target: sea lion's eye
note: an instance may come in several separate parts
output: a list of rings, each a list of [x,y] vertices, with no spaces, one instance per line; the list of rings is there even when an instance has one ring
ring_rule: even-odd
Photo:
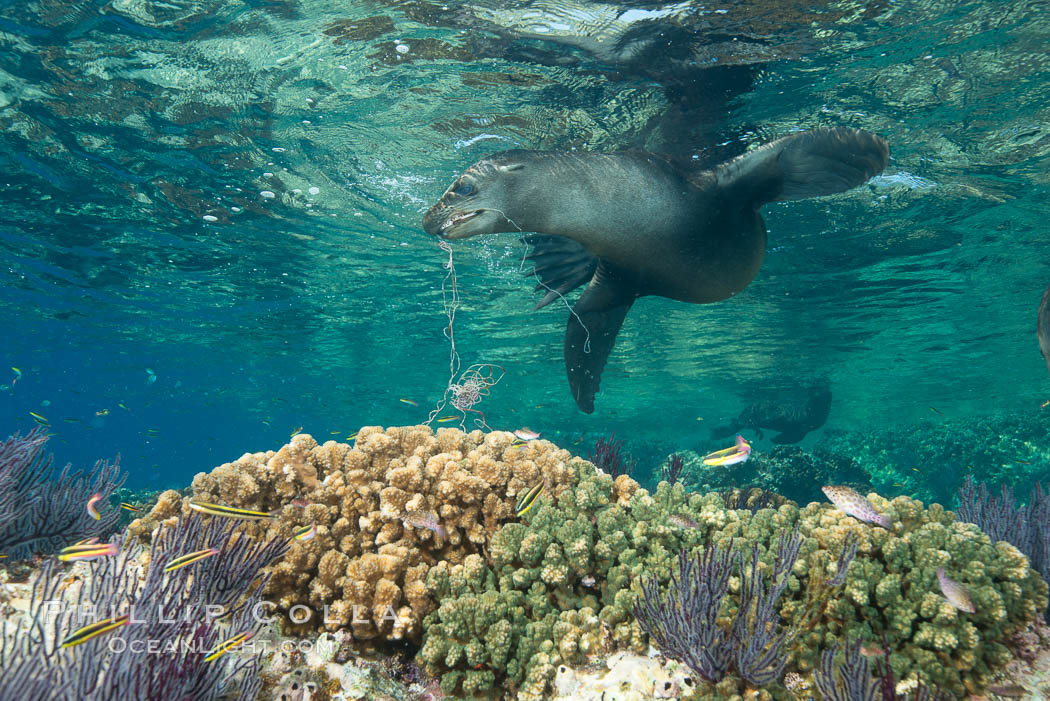
[[[472,194],[475,190],[474,186],[468,182],[461,184],[453,190],[453,193],[462,196],[468,196]]]

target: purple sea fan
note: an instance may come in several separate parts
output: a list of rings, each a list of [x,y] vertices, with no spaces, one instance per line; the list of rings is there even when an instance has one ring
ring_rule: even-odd
[[[823,699],[827,701],[875,701],[882,698],[880,686],[871,676],[867,659],[860,653],[861,641],[858,639],[845,645],[843,663],[835,665],[835,658],[838,653],[838,643],[822,651],[820,667],[814,671],[814,681]]]
[[[682,472],[684,468],[684,462],[682,458],[679,454],[675,453],[668,457],[666,463],[661,466],[661,478],[672,486],[679,481]]]
[[[597,438],[593,452],[589,454],[588,459],[598,468],[615,478],[621,475],[630,475],[636,465],[636,461],[629,454],[625,457],[621,455],[623,440],[616,441],[614,432],[608,439]]]
[[[717,682],[724,678],[732,658],[732,644],[726,631],[716,623],[721,604],[728,590],[729,579],[739,560],[739,555],[711,544],[701,555],[692,556],[685,549],[679,550],[677,574],[672,575],[666,599],[661,599],[659,581],[655,576],[643,584],[643,592],[635,606],[634,615],[655,644],[667,655],[685,663],[708,682]]]
[[[874,679],[871,673],[868,662],[861,650],[861,640],[857,639],[844,646],[844,657],[841,663],[834,664],[839,648],[838,643],[822,651],[820,667],[814,670],[814,680],[823,701],[950,701],[951,695],[932,689],[921,682],[910,694],[896,694],[897,681],[889,663],[889,649],[883,640],[883,657],[877,661]]]
[[[0,631],[0,698],[24,701],[111,701],[115,699],[177,699],[181,701],[252,701],[263,683],[259,675],[264,649],[249,643],[242,652],[226,654],[209,661],[205,658],[222,642],[239,633],[256,636],[270,611],[260,600],[268,577],[262,570],[284,555],[289,545],[285,539],[258,540],[245,535],[226,519],[205,520],[194,513],[154,537],[148,552],[128,533],[114,541],[119,544],[119,555],[91,562],[89,575],[79,584],[75,595],[64,591],[68,584],[68,570],[56,560],[50,558],[34,581],[29,611],[19,618],[13,631],[6,622]],[[82,626],[113,615],[130,615],[133,620],[122,628],[64,649],[58,642]],[[199,550],[203,542],[221,551],[219,556],[166,573],[164,564],[188,551]]]
[[[1004,540],[1012,544],[1029,559],[1031,567],[1046,581],[1050,582],[1050,495],[1037,483],[1030,495],[1027,505],[1016,507],[1012,490],[1004,484],[1000,485],[1000,496],[992,497],[983,481],[977,486],[969,474],[959,492],[960,504],[956,514],[960,520],[976,524],[994,542]]]
[[[678,573],[673,575],[665,599],[660,598],[658,579],[654,577],[644,584],[642,597],[636,602],[634,613],[641,626],[664,653],[686,664],[705,680],[716,683],[722,679],[732,665],[743,679],[757,685],[770,684],[778,679],[788,661],[785,645],[793,635],[791,631],[781,629],[777,603],[788,582],[788,577],[798,557],[803,540],[796,527],[790,534],[781,533],[768,587],[760,573],[758,545],[752,544],[750,560],[745,564],[739,554],[724,551],[712,543],[696,558],[680,550]],[[729,576],[738,568],[741,581],[740,607],[727,629],[717,624],[717,618],[728,589]]]
[[[0,445],[0,551],[12,558],[25,558],[35,552],[55,551],[78,540],[93,536],[103,537],[113,531],[119,518],[119,510],[103,509],[99,521],[92,518],[85,506],[95,492],[101,495],[100,503],[106,503],[110,495],[123,484],[125,477],[120,471],[118,464],[99,461],[89,473],[72,472],[69,464],[59,472],[52,465],[52,457],[42,452],[49,435],[38,427],[24,437],[16,434]]]

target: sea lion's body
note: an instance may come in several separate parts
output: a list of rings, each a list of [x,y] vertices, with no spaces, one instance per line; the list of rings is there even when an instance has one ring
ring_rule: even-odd
[[[627,311],[638,296],[657,295],[697,304],[721,301],[743,290],[755,278],[765,256],[766,230],[758,209],[765,203],[839,192],[860,184],[885,167],[889,152],[883,139],[850,129],[825,129],[797,134],[766,145],[708,171],[689,172],[654,154],[635,152],[611,154],[547,152],[516,150],[497,153],[473,165],[459,177],[424,218],[424,230],[451,240],[504,231],[539,232],[524,239],[533,246],[534,273],[548,293],[536,308],[583,284],[589,284],[570,314],[565,341],[565,360],[571,388],[580,408],[590,413],[602,370]]]
[[[1048,372],[1050,372],[1050,283],[1044,290],[1038,310],[1037,321],[1037,336],[1041,351],[1048,368]]]
[[[761,439],[763,428],[778,431],[778,435],[772,438],[772,442],[778,444],[791,444],[800,442],[808,433],[821,427],[826,421],[829,415],[832,396],[828,387],[813,387],[803,396],[793,396],[780,399],[764,399],[749,405],[729,424],[712,429],[711,437],[716,439],[730,436],[745,428],[755,430]]]

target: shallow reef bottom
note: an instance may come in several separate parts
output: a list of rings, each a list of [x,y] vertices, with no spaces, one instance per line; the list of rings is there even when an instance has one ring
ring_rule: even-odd
[[[245,552],[267,548],[274,553],[244,598],[267,612],[266,622],[253,624],[251,639],[209,664],[250,664],[262,690],[240,699],[603,699],[815,699],[821,652],[854,642],[892,671],[897,698],[910,698],[923,686],[947,698],[1044,697],[1050,693],[1050,633],[1044,624],[1048,587],[1014,546],[990,538],[939,505],[869,494],[870,505],[893,520],[889,529],[863,523],[824,502],[801,506],[781,498],[728,501],[722,493],[697,494],[663,481],[651,494],[626,474],[614,477],[546,440],[517,440],[512,433],[412,427],[362,427],[352,445],[297,435],[280,450],[251,453],[195,477],[189,489],[158,494],[154,505],[112,538],[136,556],[144,578],[177,577],[188,588],[221,585],[224,553],[161,575],[157,542],[176,555],[175,533],[211,534],[193,519],[228,521],[215,506],[245,510],[224,542]],[[753,651],[734,650],[733,663],[706,679],[652,647],[636,607],[646,585],[669,596],[679,557],[694,557],[714,548],[739,555],[722,598],[665,601],[685,621],[700,619],[691,606],[713,606],[708,634],[717,642],[734,620],[750,621],[764,641]],[[7,636],[34,608],[32,582],[42,576],[39,560],[4,565],[0,595]],[[67,596],[109,576],[104,560],[43,569],[77,583],[52,587]],[[106,637],[47,656],[48,664],[68,664],[95,654],[102,676],[112,664],[133,664],[105,652]],[[936,571],[942,568],[969,590],[975,612],[959,611],[938,590]],[[741,604],[749,587],[782,591],[773,611],[753,611]],[[789,532],[799,539],[797,561],[782,573],[779,544]],[[246,613],[218,618],[234,635]],[[181,551],[194,552],[203,546],[196,535]],[[747,681],[767,673],[776,677],[768,684]],[[62,629],[40,643],[54,646]],[[540,494],[526,509],[522,496]],[[220,698],[202,689],[199,699]]]

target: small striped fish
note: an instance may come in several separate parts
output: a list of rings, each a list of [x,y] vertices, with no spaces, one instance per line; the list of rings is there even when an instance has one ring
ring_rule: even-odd
[[[75,646],[88,641],[96,637],[112,631],[125,625],[130,621],[129,615],[125,615],[104,619],[74,631],[61,642],[61,647],[66,648]]]
[[[275,517],[275,513],[264,512],[233,507],[203,502],[196,502],[192,501],[188,503],[190,508],[201,513],[233,519],[250,520],[270,519]]]
[[[536,502],[544,489],[544,483],[541,481],[521,496],[516,505],[516,516],[519,518],[529,511]]]
[[[170,572],[185,566],[195,563],[219,553],[219,549],[209,548],[202,550],[192,552],[170,560],[164,567],[163,572]]]

